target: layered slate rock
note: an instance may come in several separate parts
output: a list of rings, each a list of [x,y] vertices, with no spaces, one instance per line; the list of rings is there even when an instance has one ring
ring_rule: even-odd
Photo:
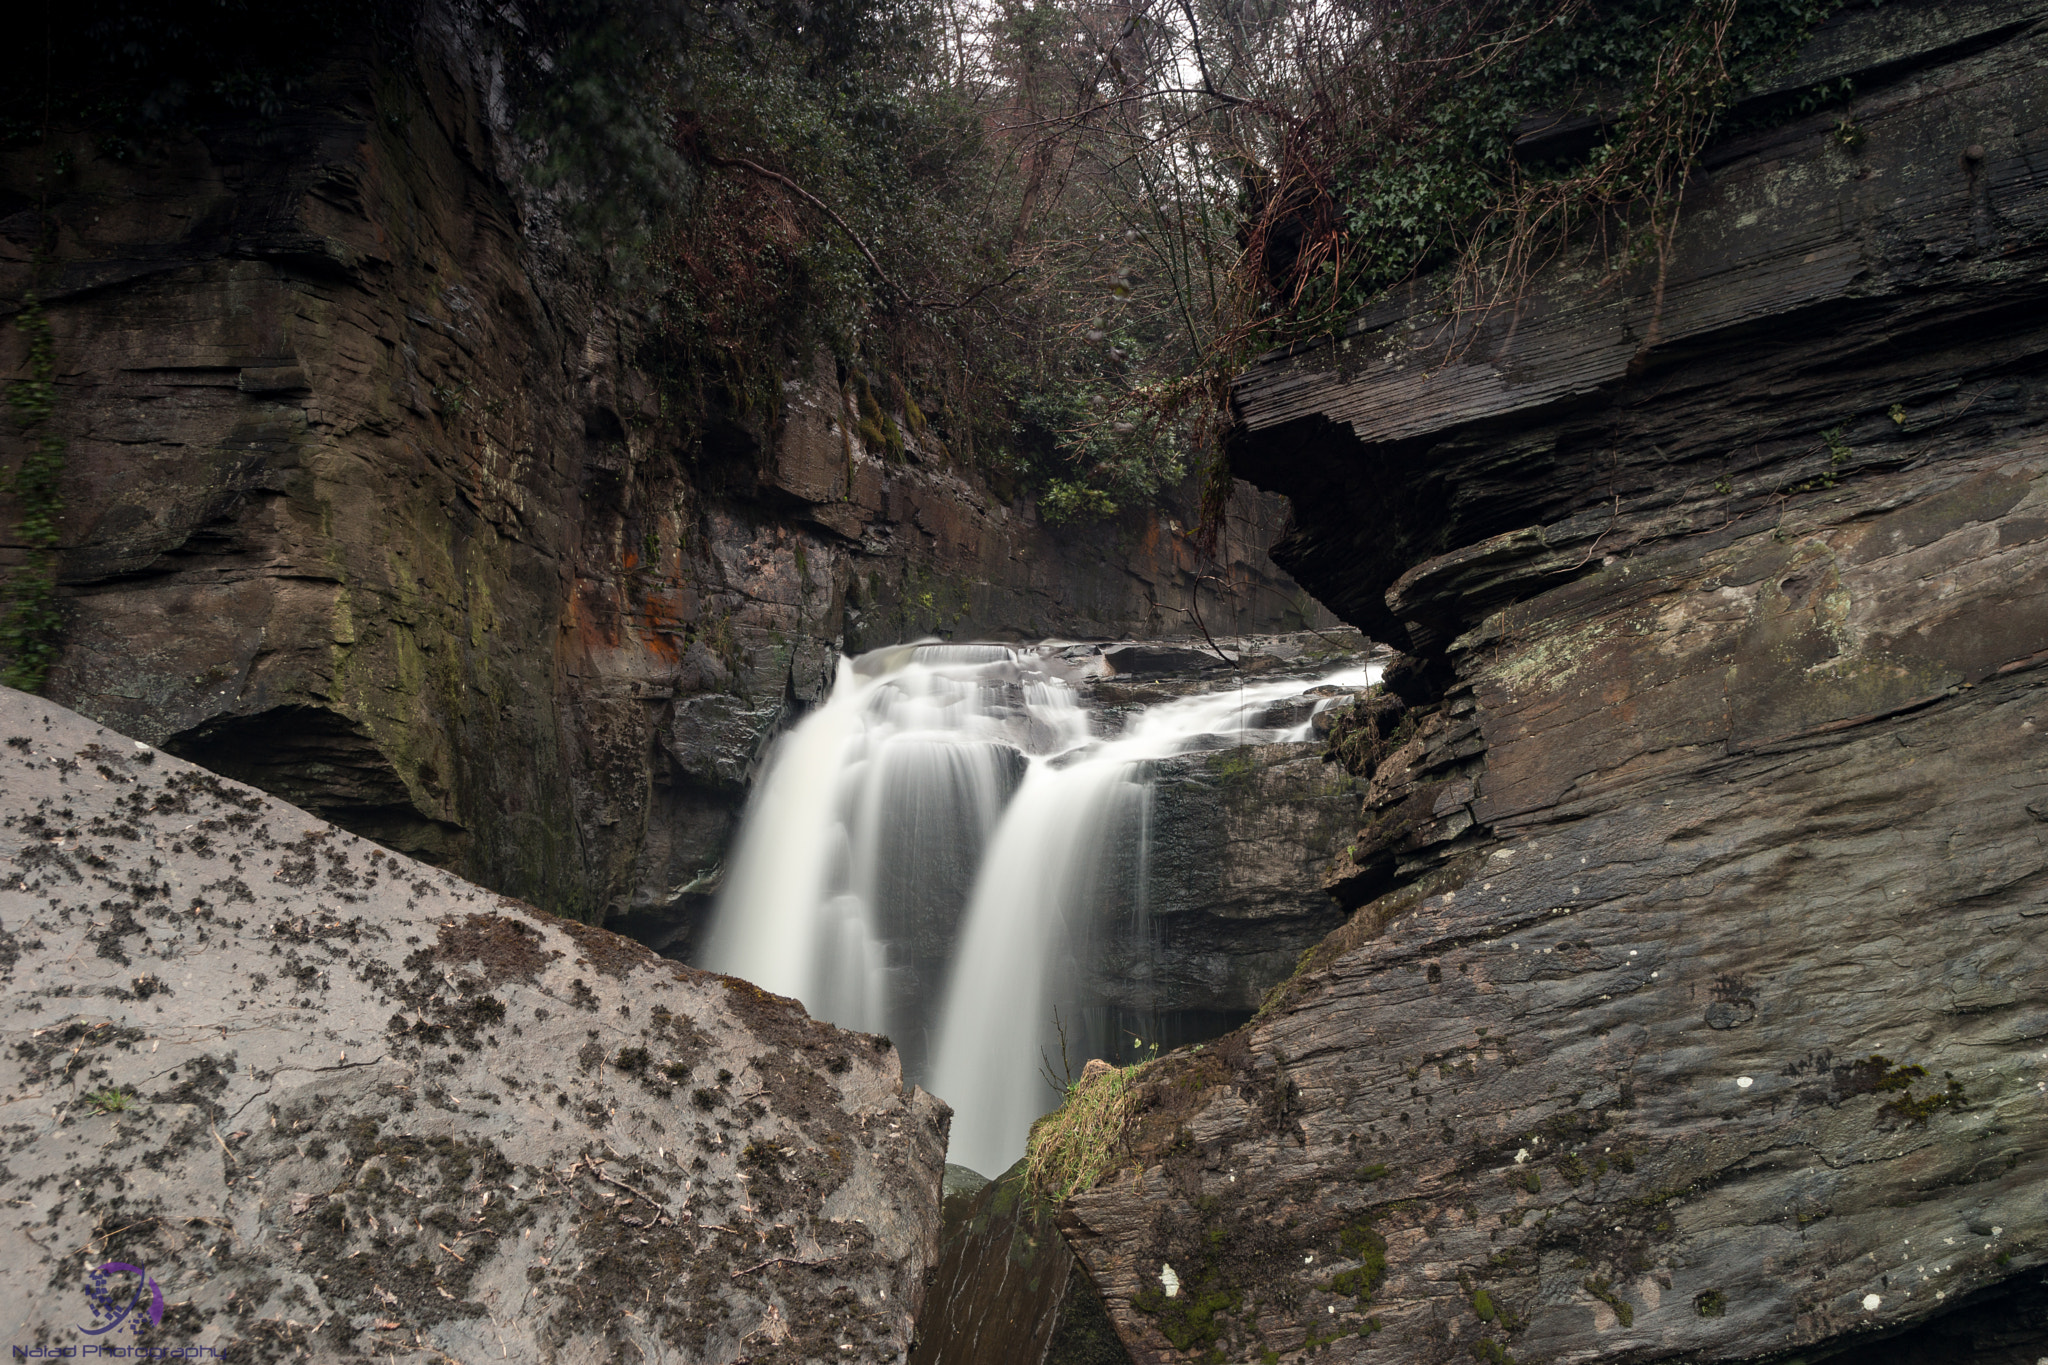
[[[1228,697],[1244,684],[1297,679],[1298,693],[1236,708],[1245,732],[1233,739],[1225,725],[1208,742],[1215,745],[1151,762],[1141,901],[1110,897],[1088,927],[1089,943],[1077,962],[1084,993],[1108,1009],[1100,1025],[1076,1030],[1073,1040],[1086,1056],[1127,1057],[1137,1037],[1139,1054],[1215,1036],[1249,1019],[1264,996],[1344,915],[1323,888],[1332,859],[1340,859],[1355,822],[1357,784],[1351,774],[1325,760],[1322,740],[1293,741],[1286,732],[1307,728],[1318,707],[1332,707],[1364,687],[1366,643],[1352,631],[1223,638],[1196,650],[1148,645],[1103,647],[1103,673],[1080,680],[1079,697],[1101,731],[1115,734],[1160,704],[1206,695]],[[1354,686],[1322,685],[1318,679],[1347,672],[1360,675]],[[1142,675],[1123,665],[1135,649],[1151,664]]]
[[[213,1347],[228,1359],[903,1361],[937,1243],[948,1110],[921,1090],[907,1092],[888,1042],[809,1020],[794,1002],[666,961],[614,934],[550,917],[336,829],[313,816],[21,693],[0,689],[0,1026],[1,1222],[12,1249],[0,1262],[10,1346],[60,1348],[93,1342],[89,1273],[108,1262],[140,1268],[162,1289],[161,1317],[123,1347]]]
[[[495,18],[444,0],[422,0],[405,30],[306,57],[274,111],[158,134],[134,157],[104,155],[93,133],[56,126],[39,143],[0,149],[0,318],[33,292],[49,319],[58,380],[48,430],[67,442],[57,572],[66,628],[47,693],[108,725],[256,785],[383,844],[562,913],[590,920],[696,902],[715,881],[755,757],[777,726],[831,685],[834,653],[935,634],[1017,637],[1185,633],[1191,609],[1219,630],[1271,629],[1316,610],[1264,555],[1282,529],[1283,501],[1241,488],[1213,564],[1198,561],[1180,510],[1135,511],[1109,524],[1058,528],[917,433],[894,451],[861,439],[856,376],[806,359],[748,398],[683,365],[648,361],[649,321],[602,284],[548,196],[532,191],[518,90]],[[2,326],[0,377],[25,374],[26,332]],[[0,467],[25,453],[12,423],[0,425]],[[0,525],[19,519],[0,489]]]
[[[2048,1352],[2048,590],[2048,19],[2042,6],[1899,5],[1851,12],[1817,38],[1808,67],[1859,91],[1846,107],[1725,142],[1691,195],[1658,314],[1653,274],[1609,281],[1559,268],[1509,317],[1443,319],[1425,286],[1356,321],[1346,342],[1262,364],[1240,382],[1238,470],[1293,495],[1297,528],[1280,557],[1325,602],[1410,655],[1334,735],[1367,792],[1356,837],[1330,881],[1355,911],[1250,1027],[1147,1071],[1126,1167],[1068,1206],[1065,1223],[1136,1359],[1436,1361],[2032,1361]]]

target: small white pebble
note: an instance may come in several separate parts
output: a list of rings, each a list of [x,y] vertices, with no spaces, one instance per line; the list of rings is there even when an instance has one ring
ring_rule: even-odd
[[[1650,972],[1650,980],[1655,981],[1657,978],[1657,974],[1654,972]]]
[[[1638,955],[1637,950],[1630,950],[1628,955],[1632,957]]]
[[[1881,1297],[1875,1293],[1868,1293],[1862,1300],[1862,1306],[1867,1311],[1876,1311],[1881,1305]]]
[[[1180,1287],[1180,1283],[1178,1275],[1169,1263],[1162,1263],[1162,1267],[1159,1278],[1167,1298],[1177,1297]]]
[[[1749,1089],[1754,1083],[1753,1078],[1748,1076],[1738,1077],[1736,1083],[1740,1089]]]
[[[2003,1232],[2002,1226],[1994,1225],[1991,1230],[1992,1237],[1996,1237],[2001,1236]]]
[[[1526,1163],[1530,1156],[1530,1152],[1526,1147],[1517,1151],[1514,1159],[1517,1164]]]

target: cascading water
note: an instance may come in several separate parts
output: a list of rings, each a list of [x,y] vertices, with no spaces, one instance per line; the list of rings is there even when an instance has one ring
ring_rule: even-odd
[[[832,695],[777,743],[748,811],[699,963],[797,998],[816,1016],[896,1040],[908,1074],[955,1107],[949,1159],[992,1175],[1021,1155],[1030,1123],[1056,1100],[1041,1075],[1044,1060],[1060,1058],[1059,1020],[1078,1021],[1097,1003],[1077,997],[1090,944],[1111,928],[1143,938],[1152,763],[1189,750],[1307,738],[1306,721],[1279,728],[1259,724],[1270,705],[1312,686],[1297,676],[1160,702],[1131,717],[1113,738],[1095,734],[1072,681],[1100,661],[1072,661],[1055,648],[917,644],[843,660]],[[1369,671],[1352,667],[1321,682],[1363,687]],[[1096,1046],[1084,1029],[1064,1041]]]

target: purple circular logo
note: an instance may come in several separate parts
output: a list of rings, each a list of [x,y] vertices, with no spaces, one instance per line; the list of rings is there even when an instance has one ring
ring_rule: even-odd
[[[85,1293],[93,1311],[92,1326],[81,1325],[80,1330],[87,1335],[103,1335],[126,1325],[131,1332],[139,1333],[145,1319],[153,1326],[160,1324],[164,1307],[161,1288],[140,1266],[110,1261],[89,1272]]]

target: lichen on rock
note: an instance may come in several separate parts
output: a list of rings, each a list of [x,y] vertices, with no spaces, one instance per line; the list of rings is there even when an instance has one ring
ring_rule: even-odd
[[[18,1252],[0,1261],[0,1290],[20,1345],[76,1345],[87,1270],[109,1261],[144,1268],[166,1301],[141,1346],[213,1346],[230,1358],[577,1360],[603,1358],[902,1361],[937,1247],[947,1108],[903,1083],[896,1054],[880,1041],[808,1019],[795,1002],[676,964],[609,932],[554,918],[401,856],[39,699],[0,688],[0,1024],[8,1145],[0,1185]]]

